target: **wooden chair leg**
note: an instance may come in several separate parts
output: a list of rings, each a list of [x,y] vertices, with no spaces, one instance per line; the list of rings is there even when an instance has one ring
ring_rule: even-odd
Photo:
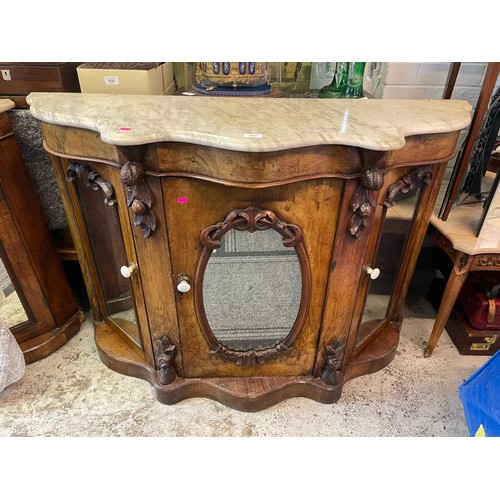
[[[456,301],[459,293],[468,275],[468,270],[461,270],[455,265],[452,270],[448,280],[436,318],[433,328],[424,351],[424,357],[430,357],[432,354],[436,346],[448,320]]]

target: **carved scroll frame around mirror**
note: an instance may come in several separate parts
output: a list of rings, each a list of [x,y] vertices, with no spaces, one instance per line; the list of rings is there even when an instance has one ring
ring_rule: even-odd
[[[197,267],[194,288],[195,309],[202,332],[209,345],[211,354],[225,361],[233,362],[243,366],[251,366],[262,364],[290,351],[292,346],[303,327],[309,306],[311,291],[311,272],[306,250],[303,241],[302,231],[298,226],[281,221],[272,211],[251,206],[245,209],[239,209],[231,211],[224,220],[203,229],[200,235],[200,239],[203,249]],[[206,267],[213,250],[221,247],[221,239],[230,229],[253,232],[267,230],[275,230],[283,237],[283,246],[295,248],[301,270],[302,281],[301,302],[295,323],[286,338],[270,348],[259,350],[252,349],[244,351],[233,350],[220,343],[211,330],[205,311],[203,299],[203,283]]]

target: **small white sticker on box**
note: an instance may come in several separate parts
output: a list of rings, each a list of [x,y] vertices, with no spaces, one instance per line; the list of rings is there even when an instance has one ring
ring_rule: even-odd
[[[245,133],[244,136],[246,138],[262,138],[263,136],[263,134],[255,133]]]
[[[106,85],[119,85],[119,80],[118,76],[104,76],[104,80]]]

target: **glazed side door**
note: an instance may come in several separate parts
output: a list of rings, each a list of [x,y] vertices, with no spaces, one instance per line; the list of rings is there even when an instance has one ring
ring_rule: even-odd
[[[141,277],[138,267],[133,234],[129,217],[124,187],[120,181],[119,170],[114,166],[98,162],[68,159],[61,163],[66,176],[68,191],[76,212],[77,235],[81,235],[81,246],[85,256],[84,260],[90,264],[84,275],[88,293],[97,304],[101,318],[116,332],[133,347],[141,351],[152,361],[151,343],[145,309],[141,283]]]

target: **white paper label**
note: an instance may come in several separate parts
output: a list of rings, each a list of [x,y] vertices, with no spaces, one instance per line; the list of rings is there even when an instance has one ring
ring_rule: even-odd
[[[105,76],[104,79],[106,85],[119,85],[119,80],[118,76]]]
[[[263,134],[253,133],[247,133],[243,135],[245,136],[243,137],[248,138],[262,138],[263,136]]]

